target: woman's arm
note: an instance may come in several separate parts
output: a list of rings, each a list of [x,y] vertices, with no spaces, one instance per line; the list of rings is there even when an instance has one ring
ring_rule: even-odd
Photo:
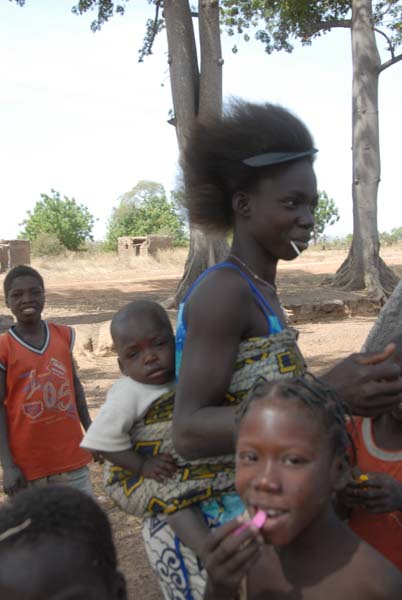
[[[398,356],[401,347],[395,342],[390,344],[381,352],[352,354],[337,364],[330,371],[320,376],[323,380],[336,389],[342,399],[348,403],[354,414],[365,416],[375,416],[391,410],[402,401],[402,386],[401,367],[398,360]]]
[[[177,452],[186,459],[193,459],[234,452],[235,407],[219,407],[228,389],[234,369],[239,346],[248,322],[250,305],[250,293],[247,287],[230,273],[231,276],[222,277],[223,273],[219,273],[219,277],[211,277],[194,292],[186,315],[187,333],[177,389],[173,425],[173,440]]]

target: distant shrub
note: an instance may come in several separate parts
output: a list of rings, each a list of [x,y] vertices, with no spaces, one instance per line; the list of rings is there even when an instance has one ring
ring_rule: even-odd
[[[65,246],[61,243],[57,236],[51,233],[42,232],[37,235],[36,239],[31,242],[31,248],[33,256],[58,256],[64,254],[66,250]]]

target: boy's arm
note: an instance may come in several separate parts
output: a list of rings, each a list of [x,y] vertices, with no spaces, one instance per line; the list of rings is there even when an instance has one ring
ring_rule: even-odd
[[[75,364],[73,359],[72,363],[73,375],[74,388],[76,400],[76,404],[79,417],[83,428],[87,431],[92,421],[88,409],[86,401],[84,389],[78,377],[76,370]]]
[[[5,372],[0,369],[0,459],[3,470],[3,487],[6,494],[11,496],[27,485],[26,480],[21,470],[15,463],[10,450],[8,439],[8,434],[6,412],[5,406],[6,388],[6,379]]]

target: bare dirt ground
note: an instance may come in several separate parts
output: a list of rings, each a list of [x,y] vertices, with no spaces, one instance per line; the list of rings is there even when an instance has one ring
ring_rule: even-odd
[[[158,261],[139,258],[130,265],[122,265],[113,257],[93,257],[35,261],[33,266],[39,269],[45,280],[47,291],[45,318],[73,326],[78,334],[75,355],[91,412],[94,417],[104,398],[107,390],[118,375],[116,357],[103,348],[99,353],[93,343],[99,338],[99,331],[107,332],[107,324],[116,310],[132,299],[143,297],[161,301],[172,295],[179,281],[186,254],[186,250],[163,254]],[[319,372],[352,352],[359,350],[373,324],[378,307],[366,301],[362,295],[344,292],[320,285],[324,277],[334,273],[346,255],[341,251],[320,251],[312,249],[295,261],[280,265],[278,276],[278,287],[284,305],[293,309],[295,323],[300,332],[300,345],[311,370]],[[102,486],[102,467],[92,463],[91,473],[97,499],[110,517],[118,550],[120,566],[127,579],[130,598],[138,600],[161,600],[157,583],[148,565],[142,541],[140,521],[121,512],[104,494]],[[383,258],[402,277],[402,250],[390,248],[383,251]],[[4,308],[4,298],[1,298],[0,313],[4,316],[8,311]],[[0,504],[5,498],[0,493]],[[173,320],[176,315],[171,311]]]

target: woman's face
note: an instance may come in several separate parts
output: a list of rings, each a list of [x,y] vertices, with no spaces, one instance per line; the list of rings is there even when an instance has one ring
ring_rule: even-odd
[[[332,489],[339,472],[340,459],[335,457],[325,429],[320,418],[314,418],[308,410],[298,404],[293,404],[282,399],[273,398],[269,400],[260,399],[253,404],[241,422],[236,451],[236,487],[252,517],[260,508],[266,513],[267,518],[261,532],[266,542],[278,546],[287,546],[323,514],[329,509]]]
[[[314,225],[314,211],[318,202],[316,178],[311,163],[307,160],[301,160],[292,163],[275,175],[262,179],[254,190],[247,194],[249,201],[248,230],[258,245],[263,247],[268,254],[274,259],[293,260],[297,255],[290,242],[294,242],[301,252],[307,248]]]

